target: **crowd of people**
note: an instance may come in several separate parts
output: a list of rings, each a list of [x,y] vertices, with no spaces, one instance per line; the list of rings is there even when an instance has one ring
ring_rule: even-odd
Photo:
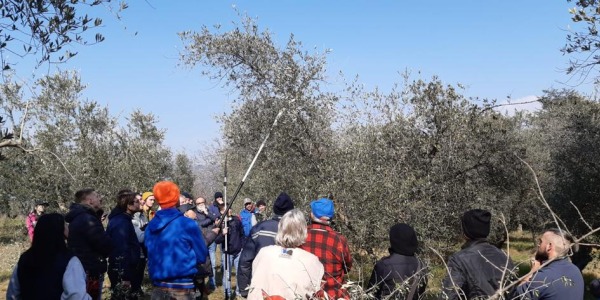
[[[239,215],[232,214],[219,191],[210,205],[203,197],[194,198],[171,181],[161,181],[154,186],[152,192],[138,193],[126,188],[116,194],[116,206],[107,215],[102,209],[102,198],[93,188],[75,192],[74,202],[65,216],[56,213],[44,214],[46,202],[38,201],[26,222],[32,242],[30,248],[22,254],[13,272],[6,295],[8,299],[102,299],[105,274],[110,279],[111,299],[137,299],[143,294],[142,283],[147,270],[152,287],[151,299],[201,299],[216,290],[217,250],[221,253],[222,283],[226,298],[240,297],[250,299],[351,299],[353,295],[347,284],[347,276],[352,267],[353,261],[346,237],[333,229],[335,206],[331,195],[323,196],[311,202],[308,215],[296,208],[290,195],[283,192],[274,200],[270,217],[266,212],[266,202],[245,198]],[[498,293],[506,299],[584,299],[584,283],[580,269],[570,261],[573,240],[564,230],[548,229],[539,238],[535,256],[531,261],[531,271],[524,277],[518,278],[515,265],[506,253],[487,241],[492,215],[488,210],[474,209],[464,213],[460,219],[465,242],[460,251],[450,256],[446,266],[447,274],[443,280],[440,299],[482,299]],[[420,299],[427,289],[429,268],[418,255],[419,244],[417,232],[408,224],[398,223],[389,228],[389,255],[377,261],[364,290],[376,299]],[[232,284],[232,270],[238,280]],[[105,229],[103,222],[106,217],[109,221]]]

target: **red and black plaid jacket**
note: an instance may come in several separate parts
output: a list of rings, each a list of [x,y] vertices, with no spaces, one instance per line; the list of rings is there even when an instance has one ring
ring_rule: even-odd
[[[350,271],[352,264],[352,260],[346,238],[340,234],[336,232],[329,226],[316,223],[308,225],[306,242],[300,247],[303,249],[317,256],[323,265],[325,269],[323,290],[327,293],[330,299],[340,299],[338,298],[350,299],[347,291],[341,288],[344,281],[344,276]]]

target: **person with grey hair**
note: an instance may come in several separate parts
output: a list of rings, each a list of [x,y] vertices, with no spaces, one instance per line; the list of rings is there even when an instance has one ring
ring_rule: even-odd
[[[273,296],[280,296],[286,299],[308,299],[321,289],[321,282],[324,272],[324,268],[317,256],[300,248],[305,241],[307,234],[307,226],[304,214],[299,209],[293,209],[283,215],[278,225],[278,231],[275,238],[276,245],[268,246],[261,249],[252,264],[252,277],[248,299],[263,299],[263,293]]]
[[[584,295],[584,284],[583,277],[580,270],[569,259],[570,251],[573,241],[572,237],[562,230],[556,229],[548,229],[538,238],[537,249],[535,256],[531,261],[532,264],[530,273],[522,281],[516,290],[515,299],[583,299]]]

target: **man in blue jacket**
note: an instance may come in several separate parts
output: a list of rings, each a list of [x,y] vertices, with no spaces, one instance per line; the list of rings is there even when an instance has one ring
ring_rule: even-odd
[[[198,271],[197,266],[205,262],[208,251],[200,230],[195,221],[185,217],[177,208],[180,192],[178,187],[175,183],[168,181],[161,181],[154,186],[153,193],[161,208],[147,226],[145,233],[145,241],[148,252],[148,269],[150,278],[154,287],[152,295],[152,299],[192,299],[194,295],[194,277]]]
[[[250,235],[251,228],[257,223],[256,218],[254,214],[254,206],[252,200],[249,198],[245,198],[243,203],[244,207],[245,208],[241,210],[240,214],[240,218],[243,229],[244,235],[247,237],[251,236]]]
[[[539,237],[535,256],[532,260],[532,265],[530,273],[524,278],[516,290],[516,297],[511,299],[523,299],[532,300],[543,299],[550,300],[573,299],[584,299],[584,294],[585,290],[583,277],[580,270],[569,259],[570,250],[573,242],[572,237],[562,230],[556,229],[548,229]]]

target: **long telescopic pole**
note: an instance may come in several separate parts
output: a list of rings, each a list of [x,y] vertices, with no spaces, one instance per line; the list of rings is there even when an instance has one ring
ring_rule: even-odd
[[[225,160],[225,169],[224,192],[225,212],[220,218],[220,222],[223,222],[228,215],[230,208],[233,204],[245,182],[255,163],[270,136],[271,133],[276,126],[278,121],[285,111],[285,107],[280,110],[275,119],[273,123],[269,129],[265,137],[253,159],[244,176],[235,191],[231,201],[227,202],[226,193],[226,170],[227,160]],[[229,300],[228,290],[226,288],[225,295],[225,299]],[[225,245],[227,245],[227,235],[225,235]],[[226,258],[225,267],[228,263],[228,259],[226,254]],[[229,276],[228,272],[226,271],[227,276]],[[290,103],[294,102],[293,99]],[[225,226],[227,226],[226,223],[225,221]]]
[[[273,123],[259,148],[250,165],[240,183],[234,193],[233,197],[229,203],[226,202],[226,209],[225,214],[226,216],[230,207],[234,202],[238,195],[246,180],[254,165],[256,161],[263,149],[271,133],[276,126],[278,121],[283,114],[286,108],[282,108],[277,115]],[[222,215],[221,218],[225,218]]]
[[[227,218],[229,207],[227,201],[227,155],[225,155],[224,176],[223,188],[224,194],[225,211],[222,221],[224,220],[223,227],[225,232],[227,232],[224,236],[224,259],[225,257],[224,268],[225,284],[224,288],[225,296],[225,300],[229,300],[229,296],[231,288],[231,282],[228,250],[228,229],[227,231],[228,226],[227,222],[228,218]]]

